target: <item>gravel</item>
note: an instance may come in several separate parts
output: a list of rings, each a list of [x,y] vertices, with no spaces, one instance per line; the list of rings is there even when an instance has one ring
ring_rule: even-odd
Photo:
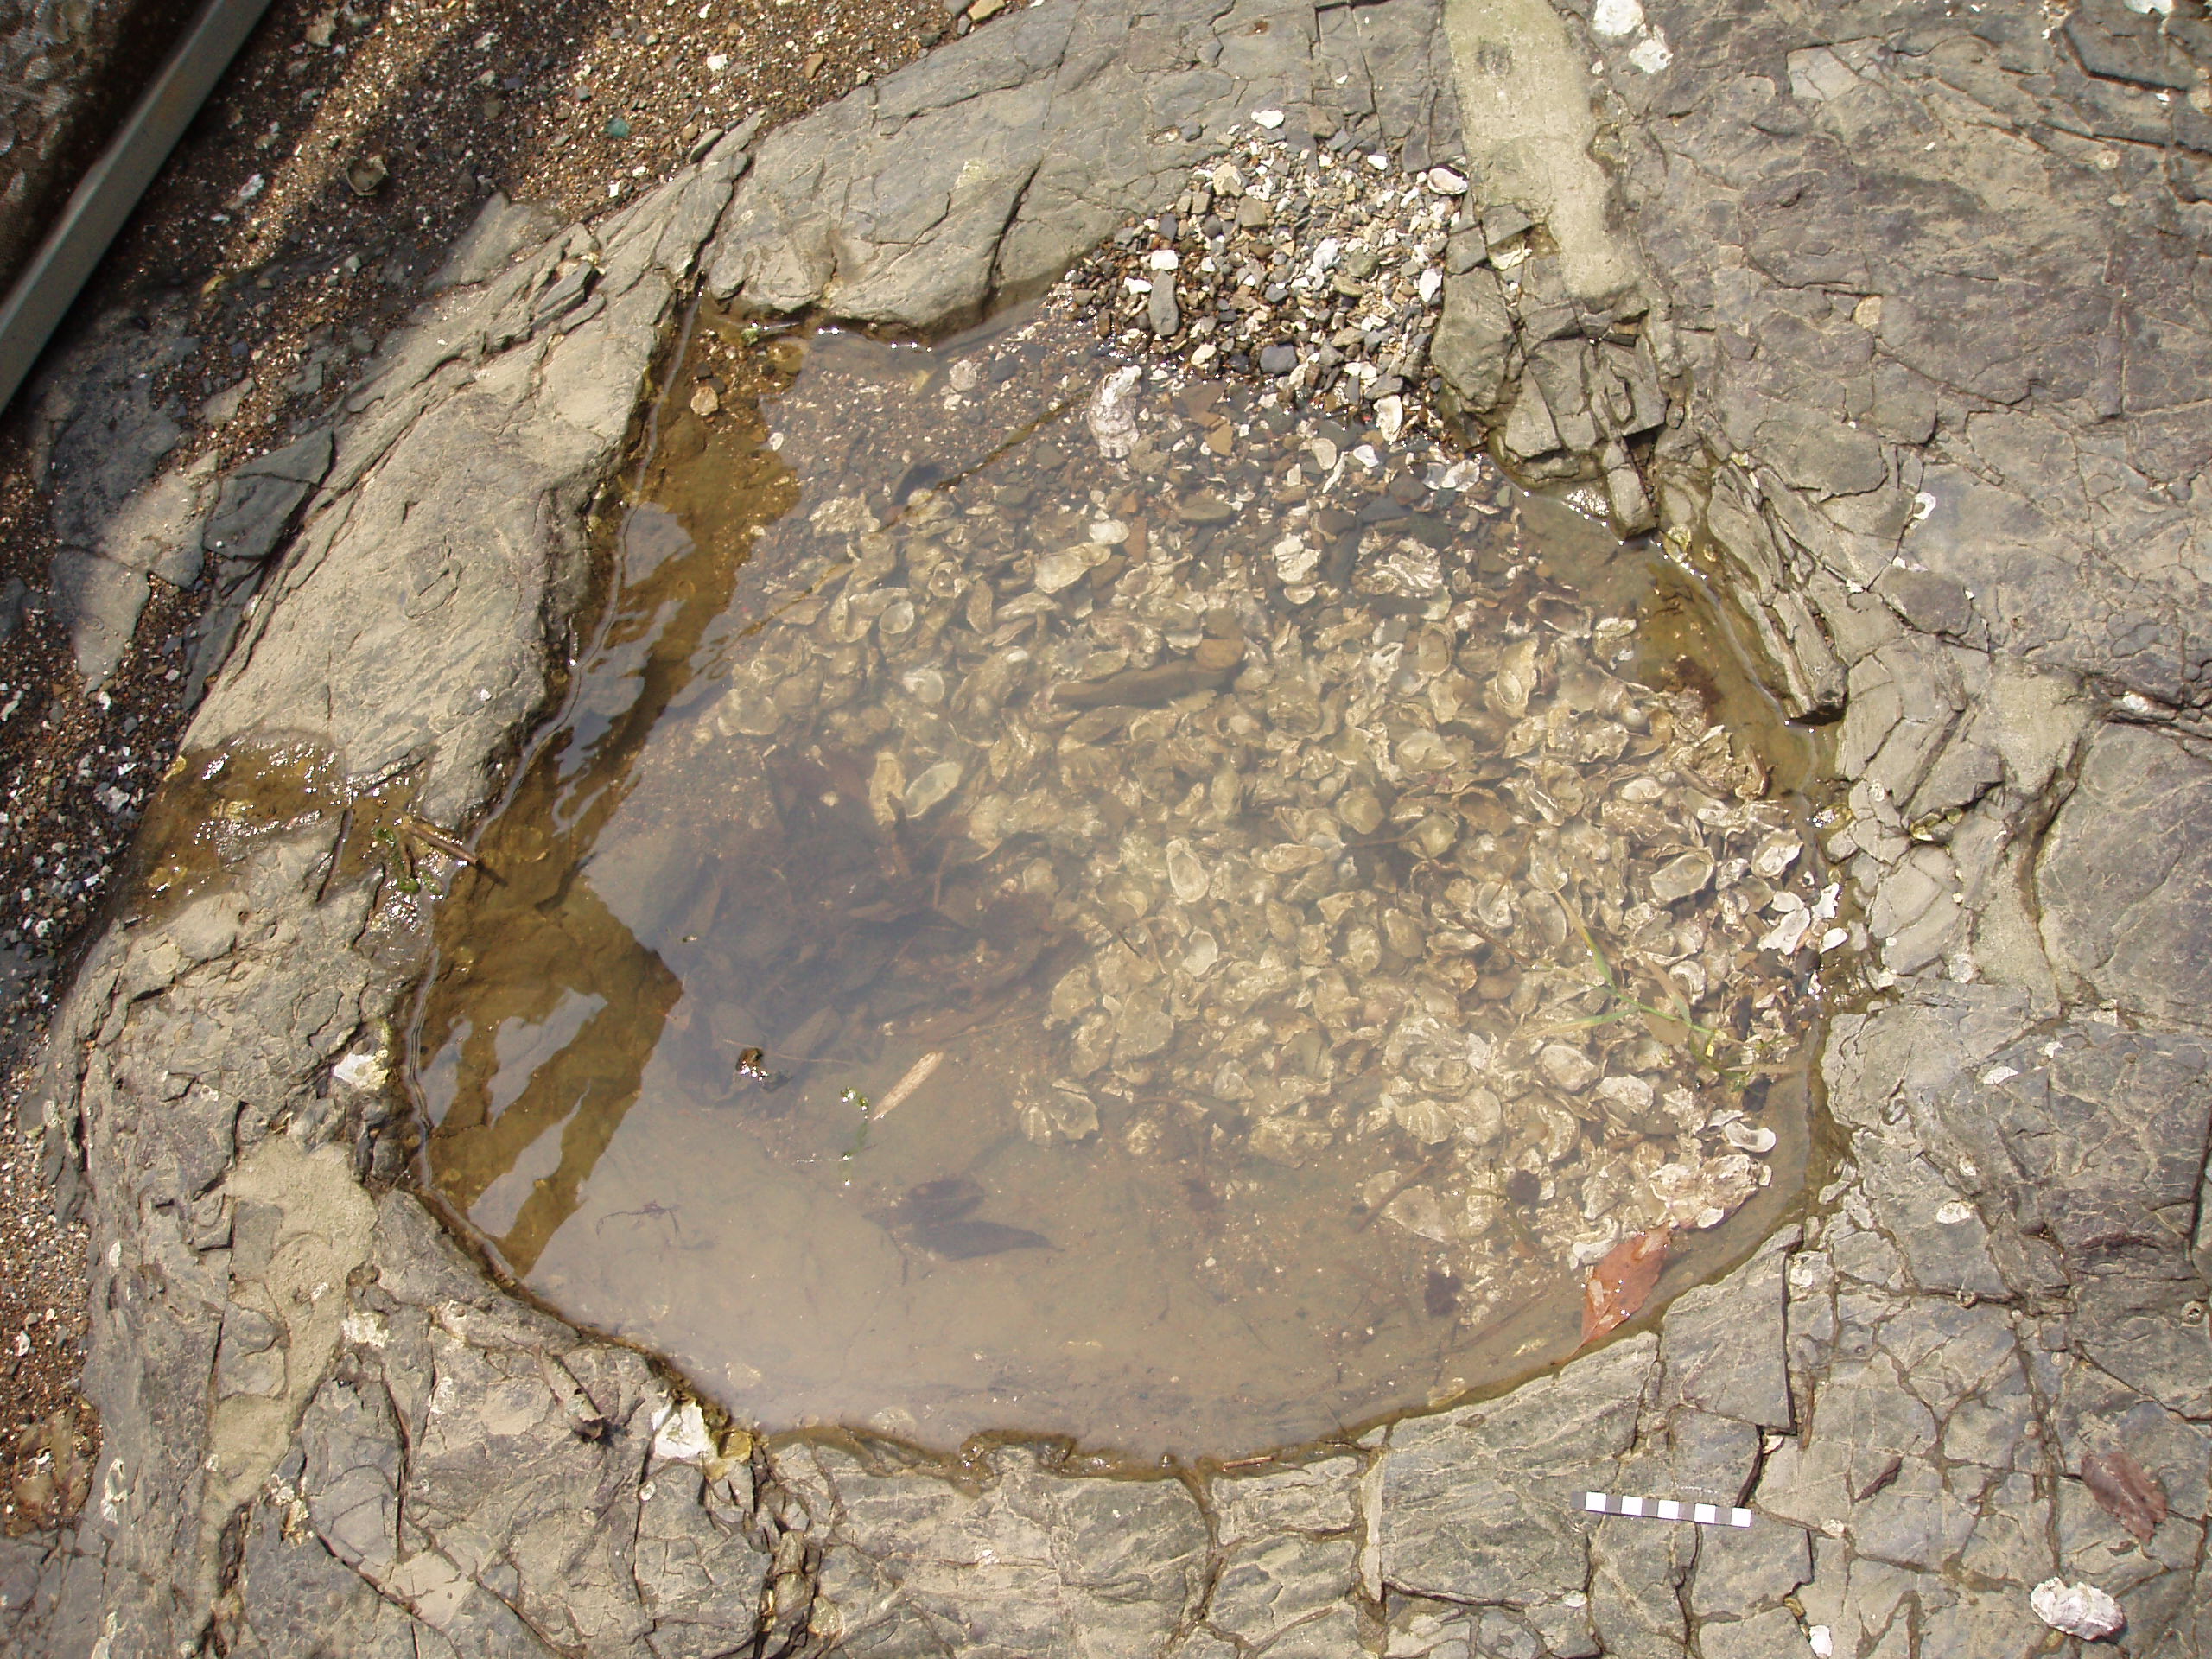
[[[1402,432],[1449,430],[1433,402],[1427,352],[1440,312],[1443,276],[1452,261],[1516,263],[1525,222],[1493,247],[1485,238],[1463,175],[1445,166],[1409,171],[1384,152],[1364,153],[1344,132],[1287,136],[1276,112],[1260,110],[1220,158],[1193,168],[1187,188],[1171,210],[1127,227],[1070,277],[1078,308],[1122,354],[1210,375],[1273,380],[1294,409],[1351,418],[1395,442]]]

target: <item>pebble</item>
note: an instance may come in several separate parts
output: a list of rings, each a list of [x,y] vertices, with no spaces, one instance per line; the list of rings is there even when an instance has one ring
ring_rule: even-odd
[[[1166,340],[1179,333],[1182,326],[1182,320],[1172,280],[1155,283],[1147,300],[1146,314],[1147,323],[1155,337]]]

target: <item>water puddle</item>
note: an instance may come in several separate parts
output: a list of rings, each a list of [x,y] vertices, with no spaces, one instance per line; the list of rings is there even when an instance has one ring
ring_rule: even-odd
[[[709,315],[693,335],[619,539],[620,583],[571,697],[436,917],[436,964],[413,1038],[431,1188],[528,1287],[570,1317],[666,1353],[738,1415],[776,1429],[843,1423],[942,1446],[983,1429],[1052,1433],[1138,1458],[1254,1452],[1522,1373],[1573,1348],[1589,1265],[1633,1232],[1675,1228],[1667,1291],[1723,1267],[1790,1198],[1806,1156],[1801,1046],[1832,900],[1786,789],[1803,758],[1738,671],[1691,579],[1472,461],[1290,412],[1250,385],[1143,378],[1096,355],[1094,334],[1047,316],[930,350],[828,332],[771,339]]]
[[[259,842],[325,823],[336,827],[337,841],[319,868],[317,896],[374,874],[394,918],[403,907],[410,919],[435,896],[435,878],[422,867],[428,859],[454,868],[467,860],[467,849],[416,810],[423,766],[419,760],[401,764],[378,776],[347,776],[338,756],[317,741],[280,737],[185,752],[172,763],[149,801],[134,848],[126,893],[129,912],[144,919],[170,916],[207,890],[232,884],[245,856]]]

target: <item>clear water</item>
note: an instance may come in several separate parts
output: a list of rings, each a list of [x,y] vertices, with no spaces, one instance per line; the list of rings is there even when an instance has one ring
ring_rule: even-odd
[[[620,580],[570,696],[437,918],[437,964],[414,1037],[430,1187],[530,1288],[569,1316],[667,1354],[739,1415],[776,1429],[844,1424],[943,1446],[983,1430],[1055,1433],[1133,1457],[1239,1455],[1454,1395],[1571,1351],[1587,1266],[1630,1231],[1676,1226],[1667,1291],[1719,1268],[1793,1192],[1804,1159],[1803,1030],[1822,881],[1771,771],[1796,759],[1686,576],[1473,463],[1300,419],[1245,386],[1143,382],[1115,397],[1088,336],[1049,317],[930,350],[827,333],[759,343],[735,321],[703,317],[681,362],[618,537]]]

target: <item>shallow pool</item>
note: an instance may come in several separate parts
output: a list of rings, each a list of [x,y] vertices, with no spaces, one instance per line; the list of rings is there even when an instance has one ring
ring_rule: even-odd
[[[437,918],[437,958],[413,1038],[430,1187],[514,1274],[563,1313],[665,1353],[738,1414],[776,1429],[842,1423],[942,1446],[982,1429],[1058,1433],[1136,1458],[1249,1453],[1498,1381],[1573,1349],[1588,1268],[1630,1234],[1671,1227],[1669,1290],[1723,1266],[1796,1187],[1808,1113],[1798,1058],[1834,899],[1786,787],[1799,753],[1742,676],[1702,594],[1681,570],[1460,456],[1293,413],[1256,386],[1147,377],[1097,354],[1092,334],[1042,313],[932,350],[701,317],[677,365],[616,538],[619,576],[569,694]]]

